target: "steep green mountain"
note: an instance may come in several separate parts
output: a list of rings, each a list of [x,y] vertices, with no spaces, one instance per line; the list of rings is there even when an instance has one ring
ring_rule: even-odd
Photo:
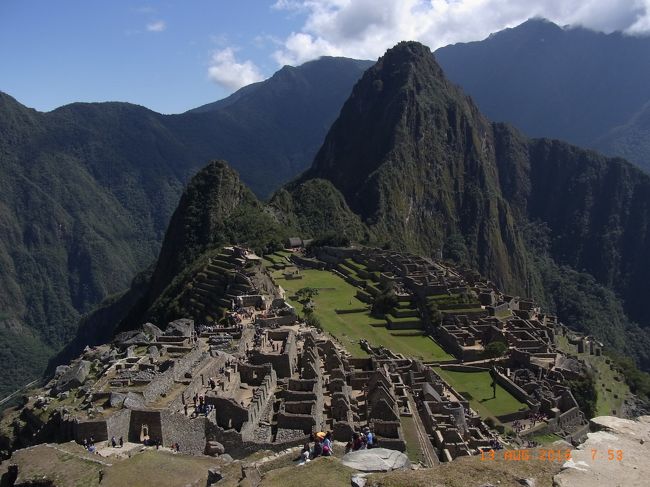
[[[643,302],[645,276],[650,272],[650,177],[623,160],[607,158],[562,142],[545,139],[529,139],[505,124],[489,124],[469,98],[446,79],[427,47],[408,41],[388,51],[358,82],[309,170],[302,175],[292,191],[316,178],[328,179],[341,192],[352,210],[358,213],[369,228],[372,241],[433,256],[441,254],[474,265],[500,285],[517,293],[531,293],[575,323],[619,348],[631,349],[648,338],[629,318],[649,327],[650,315]],[[545,228],[549,234],[536,240],[530,238],[537,226]],[[650,365],[644,352],[644,366]]]
[[[435,257],[440,256],[474,266],[511,293],[531,294],[566,322],[605,341],[609,346],[636,358],[643,367],[650,368],[650,334],[631,321],[630,316],[646,327],[650,321],[642,305],[643,277],[648,274],[650,177],[622,159],[610,159],[562,142],[546,139],[529,139],[508,125],[490,123],[462,91],[446,80],[428,48],[414,42],[404,42],[389,50],[357,83],[309,170],[277,192],[266,206],[257,201],[225,163],[212,163],[191,181],[169,226],[158,263],[134,283],[132,290],[85,320],[80,337],[95,338],[108,330],[133,328],[149,318],[162,322],[175,316],[178,298],[223,243],[240,242],[261,250],[274,248],[283,237],[294,234],[319,238],[335,235],[373,245],[389,246]],[[73,345],[78,348],[85,343],[79,338]]]
[[[428,48],[418,43],[401,43],[384,55],[359,81],[327,136],[310,169],[301,176],[301,181],[317,178],[328,179],[342,192],[351,209],[359,214],[370,227],[375,240],[427,255],[435,255],[444,250],[446,243],[461,234],[464,238],[469,263],[485,271],[504,287],[522,292],[527,272],[523,244],[515,228],[512,212],[501,194],[491,125],[457,87],[447,81]]]
[[[237,243],[252,247],[261,253],[282,248],[282,243],[295,229],[277,221],[272,214],[241,181],[236,171],[222,161],[213,161],[194,175],[184,192],[169,224],[158,259],[153,266],[137,275],[129,289],[121,295],[105,302],[82,321],[76,336],[55,359],[54,364],[68,360],[78,354],[86,345],[103,343],[111,338],[116,331],[135,328],[149,319],[164,327],[167,322],[185,316],[176,313],[175,304],[192,277],[205,266],[208,258],[220,250],[223,245]]]
[[[632,36],[617,32],[606,34],[577,27],[563,28],[543,19],[532,19],[516,27],[495,33],[482,41],[456,44],[438,49],[434,54],[449,79],[458,84],[473,98],[484,113],[492,120],[512,123],[530,136],[556,138],[587,147],[591,147],[610,155],[625,157],[646,170],[650,170],[650,139],[639,136],[643,132],[635,122],[643,108],[650,102],[650,39],[646,36]]]
[[[9,96],[0,93],[0,306],[0,357],[5,365],[0,375],[0,396],[40,374],[49,355],[73,338],[79,317],[89,311],[103,299],[127,288],[135,273],[153,262],[183,187],[198,169],[211,159],[227,157],[253,191],[264,197],[309,165],[356,79],[371,62],[325,57],[296,68],[286,66],[268,80],[243,89],[223,101],[181,115],[161,115],[143,107],[122,103],[75,103],[44,114],[25,107]]]

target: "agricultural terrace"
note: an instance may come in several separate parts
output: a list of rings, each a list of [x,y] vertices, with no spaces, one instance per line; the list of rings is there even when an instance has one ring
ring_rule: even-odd
[[[595,380],[597,392],[596,409],[596,415],[615,415],[620,412],[623,405],[624,400],[630,396],[630,391],[621,374],[610,366],[611,361],[606,355],[592,355],[587,352],[583,353],[579,353],[575,345],[570,344],[566,336],[560,335],[556,337],[558,348],[563,352],[574,355],[583,360],[596,372]]]
[[[454,357],[447,353],[434,341],[417,330],[390,331],[386,327],[386,320],[370,316],[367,305],[356,298],[356,288],[334,273],[320,270],[307,269],[300,271],[301,279],[285,279],[281,271],[272,272],[276,282],[285,289],[290,302],[300,311],[303,305],[290,298],[302,287],[312,287],[318,289],[319,293],[313,300],[316,306],[314,312],[325,330],[337,338],[354,357],[363,357],[368,355],[359,345],[359,339],[367,339],[372,346],[383,346],[395,352],[426,361],[437,361],[452,360]],[[356,310],[353,312],[339,313],[335,310]],[[288,268],[284,271],[296,270]]]
[[[519,401],[501,386],[497,384],[496,391],[496,398],[493,398],[492,377],[488,371],[474,372],[467,372],[446,370],[436,366],[435,371],[455,389],[470,401],[470,406],[483,417],[498,416],[513,413],[529,407],[526,404]]]

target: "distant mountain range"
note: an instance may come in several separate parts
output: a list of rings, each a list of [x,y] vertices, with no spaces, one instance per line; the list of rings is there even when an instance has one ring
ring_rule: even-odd
[[[75,103],[44,114],[25,107],[9,96],[0,92],[0,319],[0,359],[6,365],[0,373],[0,396],[39,374],[50,355],[74,336],[79,317],[110,295],[126,288],[135,274],[155,260],[165,230],[183,187],[193,174],[213,158],[227,158],[258,196],[264,197],[308,166],[356,80],[372,62],[337,58],[323,58],[295,68],[286,66],[266,81],[251,85],[223,100],[180,115],[162,115],[139,106],[122,103]]]
[[[532,19],[514,28],[498,32],[481,41],[450,45],[437,50],[435,56],[450,80],[458,84],[470,95],[485,114],[493,120],[511,123],[529,136],[558,138],[585,147],[593,148],[609,155],[624,157],[650,171],[650,37],[626,35],[618,32],[606,34],[582,28],[563,28],[543,19]]]
[[[490,119],[511,123],[529,136],[552,137],[626,157],[647,170],[650,158],[650,39],[564,28],[542,20],[532,20],[478,42],[448,46],[435,52],[438,63],[407,75],[428,80],[425,89],[414,89],[413,81],[385,76],[361,83],[323,144],[324,139],[356,82],[372,62],[328,57],[296,67],[284,67],[268,80],[247,86],[225,99],[176,115],[161,115],[143,107],[122,103],[72,104],[44,114],[25,107],[6,94],[0,94],[0,338],[0,395],[36,376],[49,356],[75,336],[78,319],[110,295],[113,303],[93,316],[110,327],[124,303],[152,306],[156,297],[148,285],[154,266],[133,282],[147,297],[117,294],[155,259],[183,187],[208,160],[226,159],[258,199],[274,195],[269,211],[287,228],[315,235],[328,226],[352,238],[468,261],[514,292],[532,293],[589,327],[602,330],[608,318],[620,330],[632,319],[647,326],[649,316],[643,302],[646,241],[646,180],[626,164],[547,140],[530,141],[512,128],[492,124],[478,112],[479,107]],[[96,328],[83,326],[76,343],[97,339]],[[441,76],[440,68],[476,102],[476,106]],[[316,161],[307,174],[274,194],[277,189],[309,168],[320,148]],[[580,300],[561,299],[578,292]],[[407,70],[401,62],[394,69]]]
[[[149,319],[161,326],[189,313],[179,296],[187,291],[222,245],[235,242],[251,246],[260,253],[275,249],[286,236],[299,235],[327,241],[351,239],[367,245],[404,250],[470,265],[513,294],[530,295],[572,327],[605,341],[613,350],[634,356],[643,367],[650,368],[650,315],[644,304],[645,277],[650,269],[650,177],[631,164],[551,139],[530,139],[508,125],[490,122],[458,87],[447,80],[428,48],[415,42],[403,42],[388,51],[356,84],[308,171],[276,192],[267,204],[257,201],[226,162],[215,161],[200,171],[189,184],[171,221],[154,271],[141,274],[131,290],[84,320],[80,334],[61,359],[77,354],[85,344],[106,341],[116,330],[133,329]],[[630,316],[647,328],[641,329]]]

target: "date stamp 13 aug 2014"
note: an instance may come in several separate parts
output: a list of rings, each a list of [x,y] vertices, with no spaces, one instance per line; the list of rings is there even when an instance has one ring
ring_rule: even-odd
[[[533,450],[529,449],[495,450],[490,449],[481,451],[481,461],[492,461],[498,458],[507,461],[535,461],[562,462],[572,460],[571,449],[541,449]],[[594,461],[622,461],[624,457],[624,452],[620,449],[591,449],[591,459]]]

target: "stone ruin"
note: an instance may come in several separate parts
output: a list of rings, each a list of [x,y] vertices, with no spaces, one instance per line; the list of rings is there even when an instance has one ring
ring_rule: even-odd
[[[131,442],[160,441],[163,445],[180,444],[183,452],[194,454],[228,453],[239,458],[259,449],[281,450],[301,444],[315,431],[330,430],[338,441],[348,441],[353,433],[368,425],[372,428],[381,446],[405,452],[404,421],[415,422],[423,448],[432,462],[447,461],[490,447],[494,436],[466,400],[426,364],[364,343],[368,358],[353,358],[337,344],[299,321],[294,309],[273,288],[270,295],[258,291],[269,283],[258,277],[259,287],[244,270],[256,267],[260,262],[241,248],[228,248],[207,271],[226,270],[248,284],[226,283],[228,311],[221,323],[184,319],[171,322],[164,331],[151,324],[117,337],[113,344],[86,351],[82,357],[68,368],[59,368],[49,390],[54,397],[72,393],[84,396],[80,406],[62,411],[55,426],[58,439],[80,441],[91,436],[98,442],[121,436]],[[321,264],[339,270],[348,280],[377,278],[393,287],[400,298],[416,304],[421,328],[429,330],[427,303],[442,296],[440,301],[465,296],[463,304],[442,304],[443,318],[433,333],[446,350],[457,356],[442,367],[463,367],[456,362],[480,359],[487,343],[497,340],[506,343],[510,352],[507,360],[498,360],[493,368],[495,381],[528,406],[527,410],[498,418],[505,422],[542,412],[547,429],[577,440],[587,423],[565,381],[584,373],[575,361],[557,351],[554,338],[565,330],[555,317],[542,314],[532,301],[504,295],[490,283],[473,274],[457,272],[441,264],[405,254],[371,249],[320,249]],[[368,281],[358,290],[372,298],[372,284]],[[583,349],[598,349],[593,340],[583,339]],[[481,311],[467,313],[468,300]],[[216,275],[208,273],[199,279],[218,281]],[[353,273],[345,274],[358,262],[364,263]],[[206,316],[215,314],[205,305]]]

